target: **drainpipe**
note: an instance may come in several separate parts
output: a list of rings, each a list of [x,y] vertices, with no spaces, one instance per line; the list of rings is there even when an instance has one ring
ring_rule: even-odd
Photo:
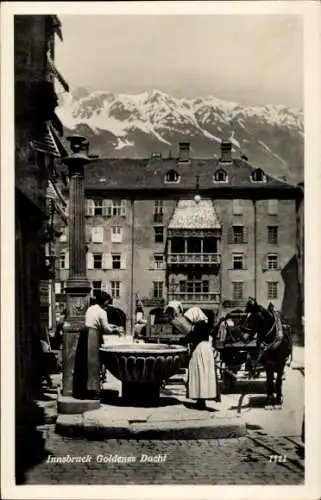
[[[257,205],[256,200],[253,200],[254,212],[254,298],[257,299]]]
[[[134,284],[134,236],[135,232],[134,231],[135,215],[134,210],[135,212],[135,200],[134,197],[131,201],[131,211],[132,215],[131,226],[131,266],[130,289],[130,322],[131,334],[133,334],[134,328],[134,312],[135,308],[134,301],[135,303]]]

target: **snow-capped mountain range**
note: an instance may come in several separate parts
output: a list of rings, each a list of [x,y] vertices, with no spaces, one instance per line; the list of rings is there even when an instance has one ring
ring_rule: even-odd
[[[158,90],[136,94],[116,94],[106,91],[98,91],[90,92],[85,89],[78,89],[72,94],[63,94],[57,113],[68,133],[75,132],[85,134],[91,140],[91,151],[105,157],[147,157],[156,152],[165,155],[176,156],[179,141],[189,140],[191,144],[191,157],[208,157],[219,156],[221,139],[231,139],[233,146],[233,154],[237,157],[244,153],[248,158],[250,163],[261,167],[271,174],[286,177],[289,181],[296,182],[303,180],[303,162],[304,142],[303,111],[280,105],[252,106],[242,106],[234,102],[228,102],[209,96],[192,99],[179,99]]]

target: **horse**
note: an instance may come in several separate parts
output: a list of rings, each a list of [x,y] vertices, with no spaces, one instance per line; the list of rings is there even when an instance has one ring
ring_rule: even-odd
[[[289,328],[285,325],[282,325],[281,321],[272,304],[270,303],[267,309],[257,303],[256,299],[249,298],[245,309],[248,316],[245,324],[251,324],[252,331],[257,334],[257,345],[259,353],[257,360],[252,361],[254,370],[256,365],[260,363],[263,365],[266,373],[266,384],[267,402],[266,406],[270,407],[275,405],[282,406],[283,402],[282,385],[285,366],[292,357],[293,344]],[[276,379],[274,384],[274,374],[276,374]]]

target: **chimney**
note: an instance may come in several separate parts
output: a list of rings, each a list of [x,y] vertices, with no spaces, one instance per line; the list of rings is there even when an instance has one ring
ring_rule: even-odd
[[[190,142],[186,141],[187,142],[179,142],[179,161],[185,161],[185,162],[190,160]]]
[[[223,140],[221,143],[221,153],[220,162],[227,163],[231,163],[232,161],[232,143],[229,141]]]

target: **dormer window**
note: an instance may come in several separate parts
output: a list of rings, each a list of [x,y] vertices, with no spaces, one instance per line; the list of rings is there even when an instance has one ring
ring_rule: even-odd
[[[165,182],[168,183],[179,183],[180,179],[180,175],[176,171],[172,169],[167,172],[165,176]]]
[[[228,181],[228,177],[224,169],[220,169],[215,172],[213,179],[214,182],[223,183],[227,183]]]
[[[251,178],[252,182],[266,182],[266,177],[263,170],[259,168],[252,173],[252,174]]]

